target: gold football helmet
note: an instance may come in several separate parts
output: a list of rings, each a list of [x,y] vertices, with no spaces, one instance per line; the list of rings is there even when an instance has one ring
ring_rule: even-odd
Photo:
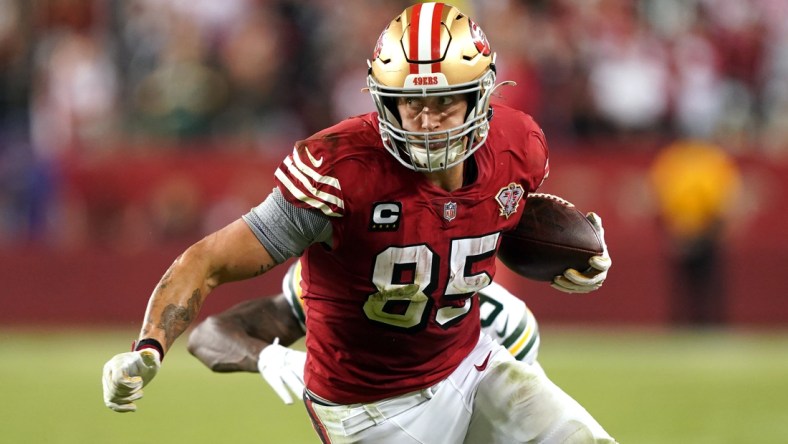
[[[441,3],[420,3],[407,8],[384,29],[379,38],[369,65],[368,86],[377,110],[382,141],[386,149],[405,166],[416,171],[440,171],[459,164],[472,155],[486,140],[489,129],[490,110],[489,105],[491,94],[495,87],[494,55],[485,35],[479,26],[455,7]],[[463,125],[433,133],[404,131],[396,106],[397,98],[453,95],[464,94],[468,99],[468,111]],[[439,149],[429,149],[430,145],[444,147]]]

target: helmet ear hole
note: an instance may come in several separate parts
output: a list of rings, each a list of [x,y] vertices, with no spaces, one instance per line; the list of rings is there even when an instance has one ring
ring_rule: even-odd
[[[402,121],[397,106],[395,97],[381,97],[381,101],[383,105],[391,114],[391,115],[395,117],[400,126],[402,125]]]
[[[469,116],[476,107],[478,102],[478,93],[474,92],[471,92],[464,95],[467,102],[467,107],[464,118],[467,120]]]

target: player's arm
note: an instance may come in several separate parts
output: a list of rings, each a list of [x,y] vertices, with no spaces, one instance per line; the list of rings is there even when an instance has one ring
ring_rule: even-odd
[[[119,412],[136,411],[135,401],[142,397],[142,388],[150,382],[157,373],[164,355],[174,342],[186,329],[196,317],[207,295],[216,287],[227,282],[254,277],[272,269],[277,263],[263,246],[244,220],[239,219],[193,245],[177,258],[165,273],[154,290],[149,300],[139,337],[132,351],[116,355],[104,365],[102,381],[105,406]]]
[[[242,302],[221,313],[210,316],[194,328],[189,336],[188,351],[215,372],[235,372],[239,371],[258,372],[258,362],[261,351],[279,338],[279,344],[287,347],[305,334],[294,315],[284,293],[273,297],[258,298]]]
[[[302,396],[304,386],[303,377],[306,354],[286,347],[304,335],[304,331],[284,293],[274,297],[260,298],[242,302],[219,314],[211,316],[197,326],[189,336],[189,351],[208,367],[217,372],[227,372],[240,371],[259,372],[264,379],[286,404],[292,404],[294,399]]]
[[[157,340],[163,348],[162,352],[166,353],[178,336],[182,334],[196,317],[205,299],[212,290],[223,283],[254,277],[263,274],[278,264],[261,244],[243,220],[239,219],[224,228],[206,237],[189,248],[171,265],[159,282],[150,298],[140,334],[140,339],[148,338]]]
[[[136,411],[135,401],[142,397],[142,388],[152,380],[160,366],[161,359],[175,340],[196,317],[208,293],[222,283],[258,276],[291,257],[298,256],[311,244],[317,242],[329,242],[331,238],[330,221],[319,212],[298,208],[288,202],[276,188],[262,203],[238,220],[192,246],[176,260],[161,279],[150,299],[138,342],[132,352],[118,354],[105,364],[102,379],[105,405],[118,412]],[[266,350],[272,350],[287,358],[286,348],[268,346],[261,353],[261,359]]]
[[[604,230],[601,219],[596,213],[591,212],[586,216],[598,234],[603,247],[603,253],[592,257],[589,261],[589,266],[586,270],[567,269],[564,273],[553,280],[552,287],[567,293],[586,293],[599,289],[605,280],[612,263],[604,238]],[[549,152],[544,133],[529,116],[523,120],[526,131],[520,132],[528,137],[524,146],[529,146],[529,155],[525,157],[529,165],[527,170],[536,172],[533,177],[531,192],[535,192],[549,175],[550,169],[548,158]]]
[[[482,331],[506,348],[517,360],[532,363],[537,359],[540,340],[538,325],[534,316],[523,301],[515,296],[500,285],[494,282],[479,292]]]

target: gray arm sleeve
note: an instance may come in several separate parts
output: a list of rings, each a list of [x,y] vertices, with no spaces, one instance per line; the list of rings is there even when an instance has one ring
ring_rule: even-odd
[[[271,194],[260,204],[252,209],[242,217],[275,261],[281,263],[291,257],[300,256],[307,247],[314,243],[321,242],[331,245],[332,235],[332,227],[329,217],[319,211],[300,208],[287,201],[276,187]]]

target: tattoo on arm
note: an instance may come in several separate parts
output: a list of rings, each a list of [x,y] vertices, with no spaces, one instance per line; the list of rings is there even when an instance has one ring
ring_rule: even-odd
[[[261,265],[258,271],[253,274],[254,278],[255,277],[259,276],[265,273],[274,267],[273,265]]]
[[[158,288],[159,291],[163,290],[169,285],[171,276],[172,274],[172,268],[170,267],[165,273],[161,279],[159,283]]]
[[[157,327],[164,331],[168,349],[175,340],[190,324],[196,317],[198,312],[201,299],[201,289],[195,289],[187,303],[186,307],[171,304],[165,307],[161,318]]]

